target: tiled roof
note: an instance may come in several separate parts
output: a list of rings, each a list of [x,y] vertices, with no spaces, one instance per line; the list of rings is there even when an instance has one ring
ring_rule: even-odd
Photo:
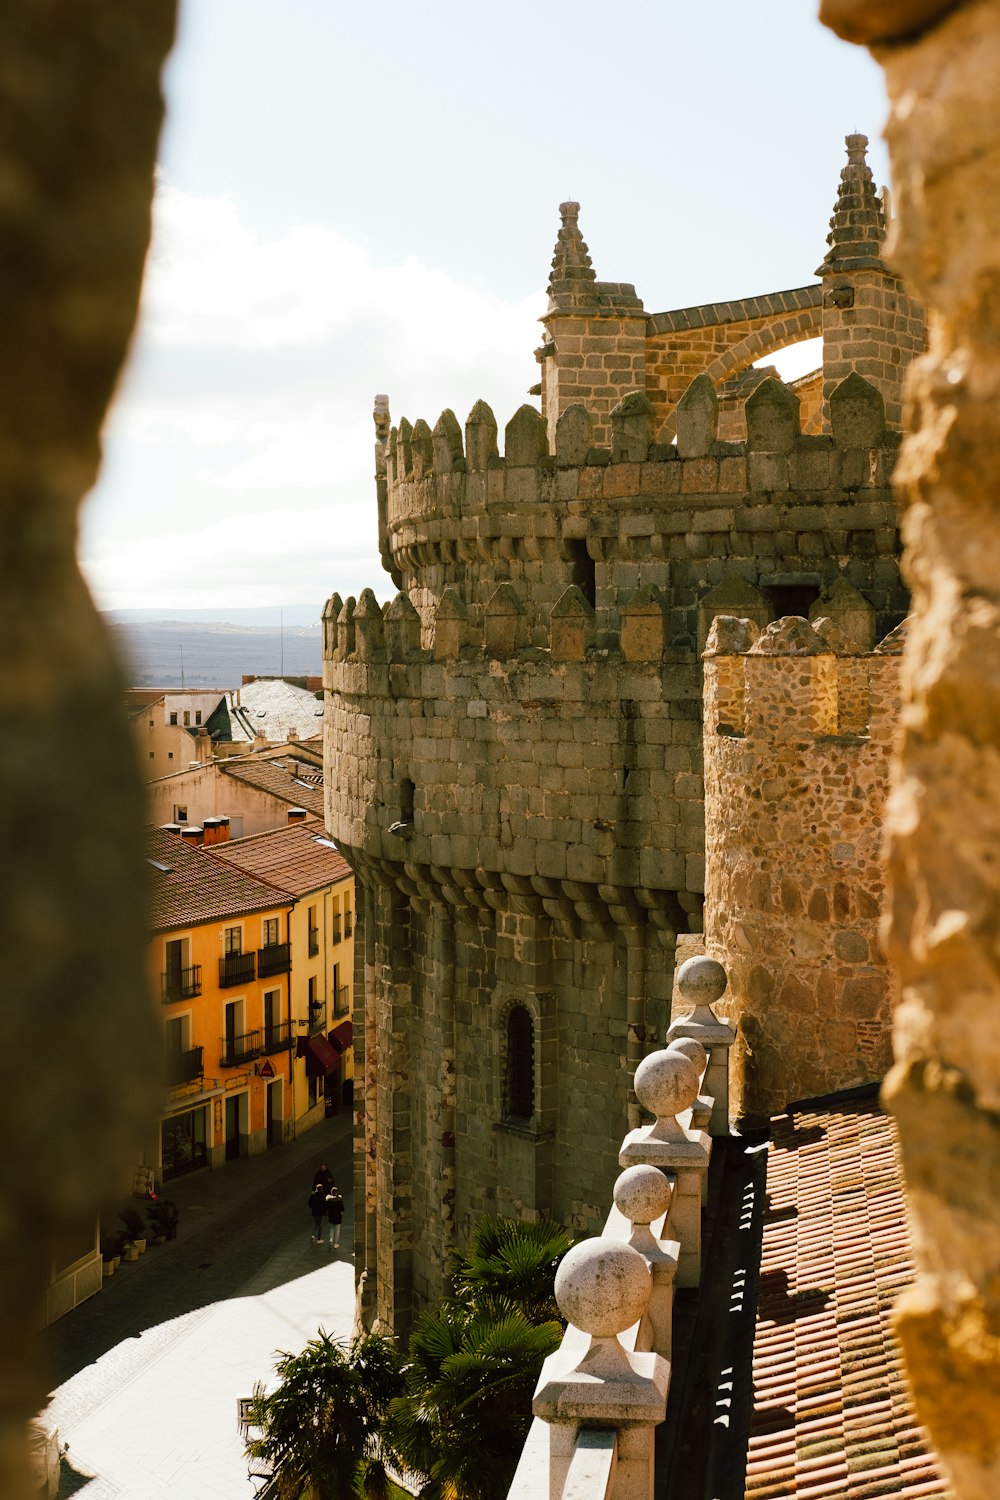
[[[153,828],[147,830],[145,852],[148,863],[151,929],[156,932],[239,916],[288,904],[293,898],[292,893],[275,887],[213,857],[210,852],[188,847],[178,835]]]
[[[754,1400],[747,1459],[745,1500],[868,1500],[879,1495],[911,1500],[950,1496],[924,1432],[917,1424],[898,1349],[889,1329],[889,1313],[899,1292],[915,1278],[901,1185],[902,1177],[894,1126],[872,1097],[801,1108],[772,1122],[753,1370]]]
[[[334,848],[321,828],[311,821],[261,833],[213,847],[212,854],[248,873],[266,879],[298,896],[352,877],[351,867],[341,853]]]
[[[293,806],[301,806],[321,819],[324,813],[322,784],[316,785],[313,772],[307,781],[296,774],[296,767],[286,759],[241,758],[217,762],[221,773],[267,793]]]

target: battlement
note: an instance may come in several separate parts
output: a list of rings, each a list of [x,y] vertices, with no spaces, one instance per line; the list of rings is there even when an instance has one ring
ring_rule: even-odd
[[[830,618],[818,617],[812,625],[805,618],[787,617],[770,623],[763,631],[751,620],[719,615],[713,622],[705,650],[705,733],[757,741],[756,752],[767,754],[769,744],[844,736],[887,738],[898,713],[898,656],[902,650],[903,628],[898,626],[871,652],[863,652]]]

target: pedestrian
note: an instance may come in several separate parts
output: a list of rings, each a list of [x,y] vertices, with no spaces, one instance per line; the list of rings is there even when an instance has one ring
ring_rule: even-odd
[[[335,1184],[334,1175],[325,1162],[317,1168],[313,1178],[313,1187],[319,1186],[323,1188],[324,1194],[328,1194],[330,1190]]]
[[[314,1221],[314,1232],[311,1239],[311,1243],[322,1243],[324,1219],[327,1211],[327,1195],[325,1189],[317,1184],[313,1188],[308,1201],[308,1207]]]
[[[340,1236],[344,1210],[344,1201],[342,1196],[334,1183],[326,1197],[326,1208],[328,1220],[328,1247],[339,1248]]]

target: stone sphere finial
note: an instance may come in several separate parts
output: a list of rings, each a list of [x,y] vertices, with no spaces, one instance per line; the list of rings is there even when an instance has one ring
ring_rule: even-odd
[[[603,1238],[592,1238],[574,1245],[562,1260],[555,1276],[555,1294],[560,1311],[571,1324],[599,1339],[613,1338],[634,1324],[646,1309],[651,1291],[651,1275],[644,1257],[630,1245]]]
[[[696,1009],[710,1006],[724,994],[728,981],[725,969],[721,963],[708,957],[697,956],[684,961],[677,974],[677,988],[682,999]]]
[[[664,1049],[649,1054],[637,1067],[634,1078],[634,1089],[640,1103],[659,1118],[670,1119],[693,1104],[698,1093],[699,1075],[693,1062],[680,1051]]]
[[[620,1174],[615,1183],[613,1193],[615,1204],[623,1215],[634,1225],[647,1226],[667,1211],[671,1198],[671,1186],[666,1176],[657,1168],[649,1165],[639,1164],[628,1168]]]
[[[694,1065],[699,1077],[703,1075],[708,1061],[708,1053],[702,1043],[693,1037],[678,1037],[669,1042],[667,1050],[676,1051],[687,1057]]]

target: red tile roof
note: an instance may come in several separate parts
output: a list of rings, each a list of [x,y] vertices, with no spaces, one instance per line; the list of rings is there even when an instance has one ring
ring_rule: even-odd
[[[161,932],[288,905],[295,898],[286,888],[279,889],[214,858],[210,852],[190,847],[177,835],[155,828],[147,829],[145,854],[149,865],[150,914],[152,931]]]
[[[862,1500],[881,1495],[911,1500],[950,1496],[924,1431],[917,1425],[898,1350],[889,1328],[890,1310],[901,1289],[915,1279],[902,1192],[902,1176],[894,1125],[871,1098],[803,1108],[772,1122],[753,1370],[754,1396],[746,1470],[745,1500]]]
[[[242,757],[215,762],[223,774],[269,794],[292,806],[300,806],[322,820],[324,813],[322,784],[316,785],[312,773],[308,782],[295,774],[297,768],[280,760],[251,757]]]
[[[346,859],[332,844],[321,827],[313,821],[268,831],[212,847],[212,855],[248,873],[269,881],[299,896],[351,877],[353,873]]]

